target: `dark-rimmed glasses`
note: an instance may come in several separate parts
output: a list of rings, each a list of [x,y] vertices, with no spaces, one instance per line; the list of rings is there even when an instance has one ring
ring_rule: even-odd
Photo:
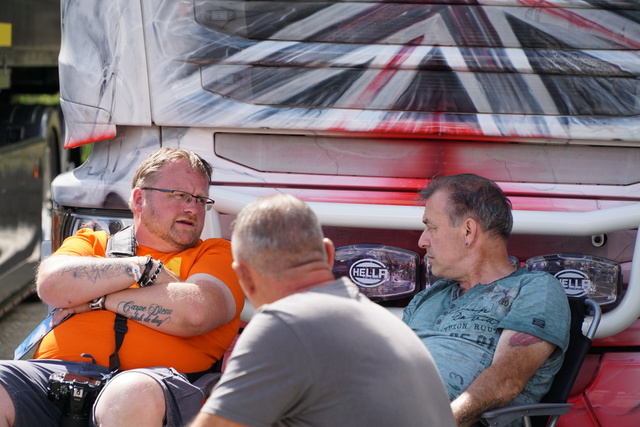
[[[157,191],[169,194],[172,199],[178,203],[188,205],[192,200],[196,200],[196,205],[200,207],[204,207],[206,211],[210,211],[215,201],[207,197],[199,196],[194,195],[184,191],[168,189],[148,187],[141,187],[140,190],[148,190]]]

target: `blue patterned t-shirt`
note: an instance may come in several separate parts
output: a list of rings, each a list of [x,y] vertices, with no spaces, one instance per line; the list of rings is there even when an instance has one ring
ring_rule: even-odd
[[[460,295],[459,282],[443,279],[416,295],[404,310],[403,320],[414,330],[430,351],[438,367],[451,401],[468,387],[479,374],[490,365],[502,330],[509,329],[533,335],[559,347],[529,381],[522,392],[511,404],[538,402],[548,390],[555,374],[560,368],[569,339],[570,312],[566,295],[562,286],[553,276],[544,272],[529,272],[523,267],[510,275],[487,285],[479,284]]]

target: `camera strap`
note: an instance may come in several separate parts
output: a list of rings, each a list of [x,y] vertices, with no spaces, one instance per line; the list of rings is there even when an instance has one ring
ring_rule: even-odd
[[[134,256],[137,254],[135,232],[133,226],[128,226],[111,235],[107,243],[106,252],[106,257],[129,257]],[[115,351],[109,358],[109,368],[111,372],[115,372],[120,366],[120,361],[118,352],[121,347],[128,329],[126,317],[117,313],[114,324],[115,338]],[[216,372],[221,372],[222,364],[222,357],[208,369],[200,372],[185,374],[191,383],[207,373]]]
[[[115,348],[114,352],[109,357],[109,368],[112,373],[118,370],[120,366],[120,360],[118,354],[118,352],[124,340],[125,335],[128,331],[127,318],[117,313],[114,323],[115,339]]]
[[[111,235],[107,242],[106,253],[106,257],[131,257],[136,255],[136,244],[135,231],[133,226],[128,226]],[[120,361],[118,352],[122,345],[126,334],[128,331],[127,318],[119,313],[116,313],[114,324],[115,340],[115,348],[114,353],[109,356],[109,368],[111,372],[117,371],[120,366]]]

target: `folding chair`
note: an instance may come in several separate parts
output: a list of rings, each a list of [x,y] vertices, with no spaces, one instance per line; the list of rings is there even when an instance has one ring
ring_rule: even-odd
[[[482,425],[497,427],[504,426],[519,418],[523,418],[525,427],[532,427],[532,416],[535,425],[544,425],[555,427],[560,416],[567,413],[572,405],[566,402],[584,360],[589,350],[601,318],[601,308],[597,303],[585,297],[568,297],[571,313],[570,338],[569,345],[562,366],[554,378],[550,389],[539,403],[508,406],[491,410],[482,414],[481,421]],[[593,319],[587,333],[583,335],[582,326],[588,308],[592,311]]]

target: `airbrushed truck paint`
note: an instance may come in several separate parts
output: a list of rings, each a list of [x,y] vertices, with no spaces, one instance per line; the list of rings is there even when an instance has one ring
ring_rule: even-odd
[[[71,146],[115,135],[114,125],[208,127],[238,129],[282,129],[372,134],[518,140],[528,138],[559,141],[639,141],[636,98],[640,40],[639,10],[633,1],[504,1],[328,2],[276,2],[206,1],[184,2],[148,0],[137,2],[119,0],[95,9],[93,2],[63,1],[63,23],[75,21],[91,23],[63,34],[61,73],[63,90],[62,95],[71,130],[66,143]],[[635,10],[614,10],[616,6]]]
[[[70,147],[98,141],[88,163],[55,182],[52,197],[59,207],[126,209],[131,175],[145,154],[162,145],[178,146],[199,152],[216,167],[212,184],[242,195],[260,196],[283,190],[311,202],[350,203],[396,206],[419,206],[415,194],[432,175],[475,171],[498,181],[519,211],[586,212],[640,202],[638,92],[640,28],[640,4],[632,0],[518,0],[287,2],[116,0],[108,2],[67,0],[62,2],[63,42],[60,58],[61,96],[68,129],[66,144]],[[605,425],[640,425],[640,417],[631,402],[640,402],[637,353],[607,351],[640,348],[638,322],[622,332],[596,341],[606,354],[592,355],[576,388],[583,393],[570,415],[573,425],[588,425],[589,416]],[[606,246],[593,247],[585,236],[514,235],[510,247],[522,262],[529,256],[561,252],[583,252],[619,261],[627,278],[637,230],[609,232]],[[328,228],[326,232],[340,244],[383,243],[415,250],[416,231]],[[232,148],[244,143],[265,158],[263,169]],[[232,218],[223,213],[204,233],[226,233]],[[330,174],[323,153],[340,173]],[[290,147],[283,143],[284,136],[293,138]]]

